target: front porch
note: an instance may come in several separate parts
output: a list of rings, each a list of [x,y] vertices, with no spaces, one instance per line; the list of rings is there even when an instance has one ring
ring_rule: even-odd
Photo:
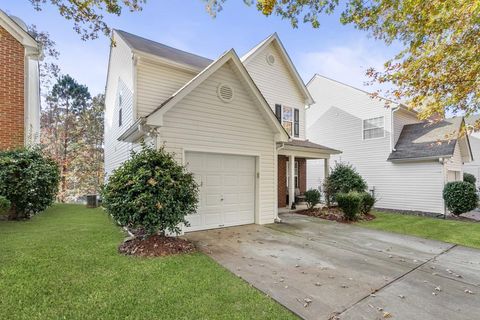
[[[328,176],[330,155],[342,153],[340,151],[317,144],[311,142],[307,140],[295,140],[284,143],[278,144],[277,149],[278,156],[277,161],[278,176],[277,187],[278,185],[277,196],[278,208],[292,208],[293,204],[299,202],[306,190],[307,180],[307,159],[323,159],[325,162],[325,176]]]

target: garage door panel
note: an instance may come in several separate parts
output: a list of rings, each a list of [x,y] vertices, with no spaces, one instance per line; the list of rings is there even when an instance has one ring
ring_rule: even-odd
[[[218,186],[222,186],[223,181],[222,176],[223,175],[207,174],[206,177],[206,182],[205,187]]]
[[[186,155],[187,168],[193,172],[197,181],[200,186],[199,194],[200,202],[196,214],[190,215],[187,218],[191,225],[186,231],[198,230],[245,224],[254,223],[255,193],[255,158],[246,156],[213,154],[193,152],[187,152]]]

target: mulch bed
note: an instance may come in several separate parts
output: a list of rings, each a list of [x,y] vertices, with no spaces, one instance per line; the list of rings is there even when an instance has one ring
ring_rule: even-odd
[[[163,256],[186,253],[191,253],[196,251],[194,244],[187,240],[176,237],[168,237],[160,235],[154,235],[145,238],[141,237],[137,237],[132,239],[128,239],[118,247],[119,252],[126,255],[146,257],[156,257]]]
[[[330,208],[324,207],[321,208],[318,208],[302,210],[297,211],[294,213],[310,216],[316,217],[327,220],[350,224],[355,221],[346,220],[342,212],[339,208],[333,207]],[[376,218],[373,214],[369,214],[363,215],[358,220],[370,221]]]

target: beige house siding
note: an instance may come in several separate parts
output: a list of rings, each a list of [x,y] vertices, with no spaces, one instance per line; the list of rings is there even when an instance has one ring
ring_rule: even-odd
[[[463,179],[463,163],[462,159],[459,144],[458,146],[458,142],[455,147],[454,153],[452,157],[447,159],[445,159],[444,164],[445,168],[444,172],[445,176],[445,180],[448,182],[453,180],[456,181],[462,181]],[[450,174],[449,176],[449,171],[453,171],[457,173],[454,175]],[[455,176],[455,179],[453,179],[453,176]]]
[[[274,159],[276,155],[274,147],[274,134],[266,120],[259,116],[258,103],[253,98],[232,67],[229,62],[214,73],[179,102],[170,110],[165,113],[163,120],[164,126],[160,128],[160,134],[158,138],[158,145],[164,144],[167,150],[176,154],[176,158],[180,163],[184,163],[184,154],[188,151],[196,151],[257,156],[258,209],[259,213],[256,219],[256,223],[272,223],[274,218],[275,196],[276,190],[274,180]],[[228,103],[221,101],[217,96],[217,88],[220,83],[229,83],[234,89],[235,94],[234,100]]]
[[[275,110],[275,104],[280,104],[299,109],[299,136],[297,139],[305,140],[305,99],[287,65],[276,43],[272,43],[247,61],[245,65],[248,71],[272,109]],[[268,54],[272,54],[275,58],[275,63],[272,65],[268,64],[266,58]]]
[[[140,58],[137,63],[137,109],[138,117],[143,117],[148,115],[180,88],[195,76],[195,73],[175,68],[156,62],[144,58]]]

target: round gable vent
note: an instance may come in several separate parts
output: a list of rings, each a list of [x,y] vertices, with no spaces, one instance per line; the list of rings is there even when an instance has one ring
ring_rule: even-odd
[[[217,94],[220,99],[225,102],[229,102],[233,100],[234,96],[234,91],[233,87],[227,84],[220,84],[217,89]]]
[[[266,59],[268,64],[273,65],[275,62],[275,56],[272,54],[267,54]]]

